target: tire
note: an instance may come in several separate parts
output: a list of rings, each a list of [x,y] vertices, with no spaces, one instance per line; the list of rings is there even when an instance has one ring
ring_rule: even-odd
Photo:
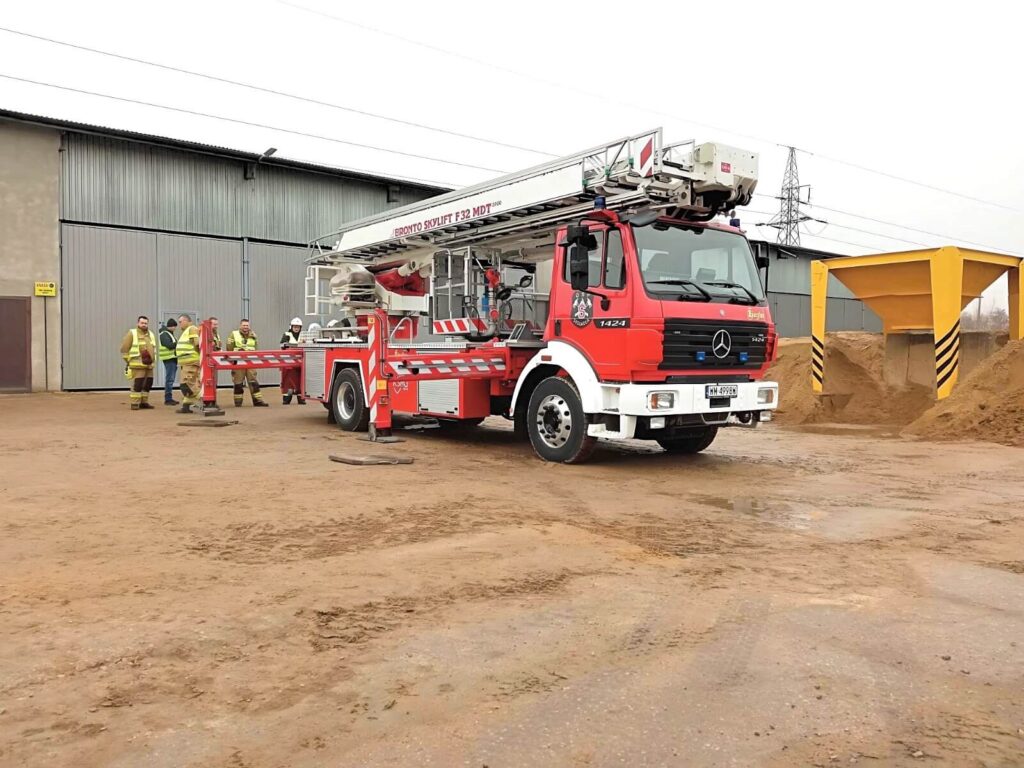
[[[571,464],[581,463],[587,460],[596,446],[597,438],[588,435],[586,418],[578,391],[570,380],[557,377],[549,377],[539,383],[530,396],[526,417],[526,426],[530,441],[537,455],[547,461]]]
[[[356,370],[349,368],[341,370],[336,376],[332,387],[331,404],[331,413],[334,423],[345,431],[366,431],[369,424],[369,409],[365,402],[360,375]]]
[[[701,452],[712,444],[718,432],[718,426],[711,426],[703,429],[699,429],[690,434],[685,436],[662,439],[657,440],[658,444],[668,453],[677,454],[693,454]]]

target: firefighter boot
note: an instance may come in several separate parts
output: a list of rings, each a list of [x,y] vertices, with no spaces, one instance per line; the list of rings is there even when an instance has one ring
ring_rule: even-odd
[[[297,395],[296,394],[298,406],[299,405],[305,405],[306,401],[304,397]]]
[[[175,413],[184,414],[192,414],[191,404],[185,403],[175,410]]]
[[[243,403],[244,388],[242,383],[233,385],[233,399],[235,407],[242,407]]]
[[[153,379],[152,377],[146,377],[143,381],[141,395],[140,409],[153,409],[153,406],[148,403],[148,398],[152,387]]]
[[[254,407],[269,407],[269,404],[264,401],[258,382],[254,381],[251,381],[249,387],[252,400]]]
[[[144,378],[135,378],[132,383],[132,387],[130,391],[130,404],[131,410],[139,410],[143,399],[143,394]]]
[[[282,401],[285,406],[291,403],[292,396],[291,393],[283,394]]]

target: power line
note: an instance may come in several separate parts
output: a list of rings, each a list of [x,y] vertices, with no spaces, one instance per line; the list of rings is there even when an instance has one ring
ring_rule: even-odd
[[[846,240],[828,237],[823,235],[812,236],[818,239],[839,243],[856,247],[871,251],[876,251],[879,249],[875,246],[871,246]]]
[[[368,32],[400,41],[404,43],[445,55],[548,86],[558,90],[571,90],[591,98],[599,98],[618,105],[685,122],[692,125],[726,133],[765,144],[783,146],[774,141],[735,130],[678,116],[655,109],[648,105],[633,103],[609,97],[606,92],[590,91],[573,84],[563,82],[504,66],[488,60],[475,57],[392,32],[286,0],[274,0],[279,4],[314,15],[333,20]]]
[[[912,227],[894,222],[871,217],[813,203],[807,203],[812,207],[818,209],[848,216],[858,219],[895,227],[909,231],[960,242],[992,250],[1010,252],[1014,250],[978,242],[955,236]]]
[[[816,209],[844,215],[857,219],[894,227],[908,231],[940,238],[949,241],[953,241],[972,245],[990,250],[1012,253],[1014,249],[974,241],[954,235],[928,230],[913,227],[893,221],[885,220],[811,202],[803,203]],[[780,198],[775,195],[755,192],[753,196],[776,200]],[[772,215],[765,212],[764,215]],[[829,222],[838,226],[835,222]]]
[[[835,222],[807,217],[802,221],[814,221],[823,224],[827,227],[832,226],[878,237],[923,247],[929,247],[928,245],[912,241],[875,231],[851,227],[841,224]],[[777,215],[770,212],[747,209],[746,212],[760,215],[771,216]],[[777,228],[776,224],[770,222],[760,222],[752,225],[758,227],[770,227]],[[805,234],[812,237],[820,237],[822,236],[805,230]]]
[[[4,74],[0,72],[0,78],[76,93],[165,110],[264,129],[324,141],[330,142],[448,165],[504,174],[503,170],[476,165],[371,145],[254,122],[177,107],[169,106],[125,97],[117,96]]]
[[[244,82],[151,61],[68,42],[5,27],[0,27],[0,31],[82,51],[204,79],[321,106],[420,129],[511,149],[554,157],[553,153],[459,132],[358,109]],[[812,203],[808,201],[805,204],[816,208],[919,233],[953,240],[989,249],[1009,252],[1013,249],[994,246],[958,237],[915,228],[900,224]],[[444,49],[338,17],[291,3],[278,0],[282,4],[328,17],[379,34],[391,36],[408,43],[425,47],[443,53],[483,64],[490,63]],[[923,245],[913,241],[829,222],[834,226],[861,232],[916,245]],[[442,162],[450,162],[434,158],[364,145],[359,145],[352,142],[341,142],[367,148]],[[529,77],[557,86],[556,83],[508,68],[494,65],[498,69],[518,76]],[[816,155],[825,159],[850,165],[874,173],[874,169],[847,163],[841,160],[822,155]],[[177,110],[216,119],[230,120],[230,118],[191,112],[187,110]],[[126,99],[121,100],[166,109],[174,108]],[[409,179],[415,181],[442,184],[446,186],[458,186],[448,182],[437,182],[420,179]],[[308,134],[299,134],[328,141],[342,141]],[[759,196],[781,200],[783,197],[754,193]],[[107,98],[121,98],[97,93],[89,94]],[[898,180],[916,183],[912,180],[892,176]],[[485,170],[498,170],[484,168],[479,166],[465,166]],[[271,129],[294,133],[300,133],[277,128]],[[51,87],[62,87],[50,84],[37,83]],[[812,155],[816,154],[801,149],[800,151]],[[236,121],[244,124],[259,125],[242,121]],[[757,137],[749,137],[762,141],[768,141]],[[452,165],[464,165],[452,161]],[[980,202],[988,202],[979,199],[975,199]],[[90,93],[85,91],[77,91],[83,93]],[[719,128],[705,124],[708,127]]]
[[[822,235],[811,235],[808,233],[811,237],[861,248],[867,250],[877,251],[876,247],[839,239],[827,237]],[[756,227],[767,227],[767,223],[760,223],[752,225]]]
[[[933,191],[961,198],[970,201],[998,208],[1019,214],[1024,215],[1024,209],[1018,208],[982,198],[969,195],[925,182],[918,181],[910,178],[875,169],[853,162],[800,149],[806,154],[817,157],[834,163],[877,175]]]
[[[359,109],[317,99],[298,95],[245,82],[159,63],[25,32],[1,26],[0,31],[77,50],[187,75],[201,78],[220,83],[244,88],[259,92],[347,112],[411,127],[515,150],[554,157],[554,154],[531,148],[473,135]]]
[[[459,59],[557,88],[573,90],[589,97],[595,97],[633,109],[637,109],[690,124],[776,146],[788,146],[770,139],[741,132],[654,109],[649,106],[627,102],[609,97],[606,92],[588,91],[572,84],[553,80],[504,66],[385,30],[286,0],[275,0],[278,4],[340,22],[356,28]],[[974,202],[1024,215],[1024,210],[924,182],[919,181],[834,157],[799,148],[800,152],[834,163],[854,168],[858,170]]]
[[[926,244],[897,237],[873,231],[836,223],[836,222],[812,219],[825,224],[828,226],[832,226],[847,230],[870,235],[904,243],[921,247],[933,247]],[[814,234],[807,233],[812,236],[819,236]]]

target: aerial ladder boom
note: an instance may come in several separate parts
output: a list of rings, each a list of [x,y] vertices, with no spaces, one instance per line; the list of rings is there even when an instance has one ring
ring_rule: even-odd
[[[503,177],[359,220],[315,241],[309,262],[323,264],[350,262],[373,263],[428,260],[436,251],[477,245],[498,246],[547,233],[593,209],[598,198],[603,198],[602,208],[620,211],[662,209],[669,215],[692,220],[706,220],[733,207],[748,203],[757,183],[757,153],[713,143],[696,144],[692,141],[664,145],[661,128],[604,144]]]

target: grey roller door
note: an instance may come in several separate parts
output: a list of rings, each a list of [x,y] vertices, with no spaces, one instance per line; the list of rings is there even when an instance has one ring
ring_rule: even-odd
[[[236,326],[242,312],[242,243],[237,241],[181,235],[158,234],[156,245],[160,318],[164,321],[171,312],[196,312],[200,319],[216,316],[220,321],[221,342],[226,345],[226,334]],[[218,375],[218,385],[230,384],[230,372],[221,371]]]
[[[119,345],[124,334],[135,325],[138,314],[148,315],[155,325],[158,315],[156,235],[151,233],[73,225],[62,225],[62,284],[63,380],[65,389],[89,389],[122,388],[127,387]]]
[[[238,241],[66,224],[62,226],[62,310],[64,385],[65,389],[114,389],[127,387],[118,348],[123,334],[133,326],[139,314],[149,315],[154,332],[169,315],[184,311],[197,313],[200,318],[215,316],[221,318],[222,336],[239,321],[242,304],[242,244]],[[157,366],[157,385],[163,384],[162,366]],[[221,372],[220,383],[227,383],[230,377]]]
[[[249,318],[263,348],[277,348],[281,336],[294,316],[300,316],[305,324],[309,320],[303,316],[305,261],[309,251],[304,248],[265,244],[249,243],[249,275],[250,297]],[[266,370],[259,373],[259,381],[265,385],[277,385],[281,382],[278,370]]]

